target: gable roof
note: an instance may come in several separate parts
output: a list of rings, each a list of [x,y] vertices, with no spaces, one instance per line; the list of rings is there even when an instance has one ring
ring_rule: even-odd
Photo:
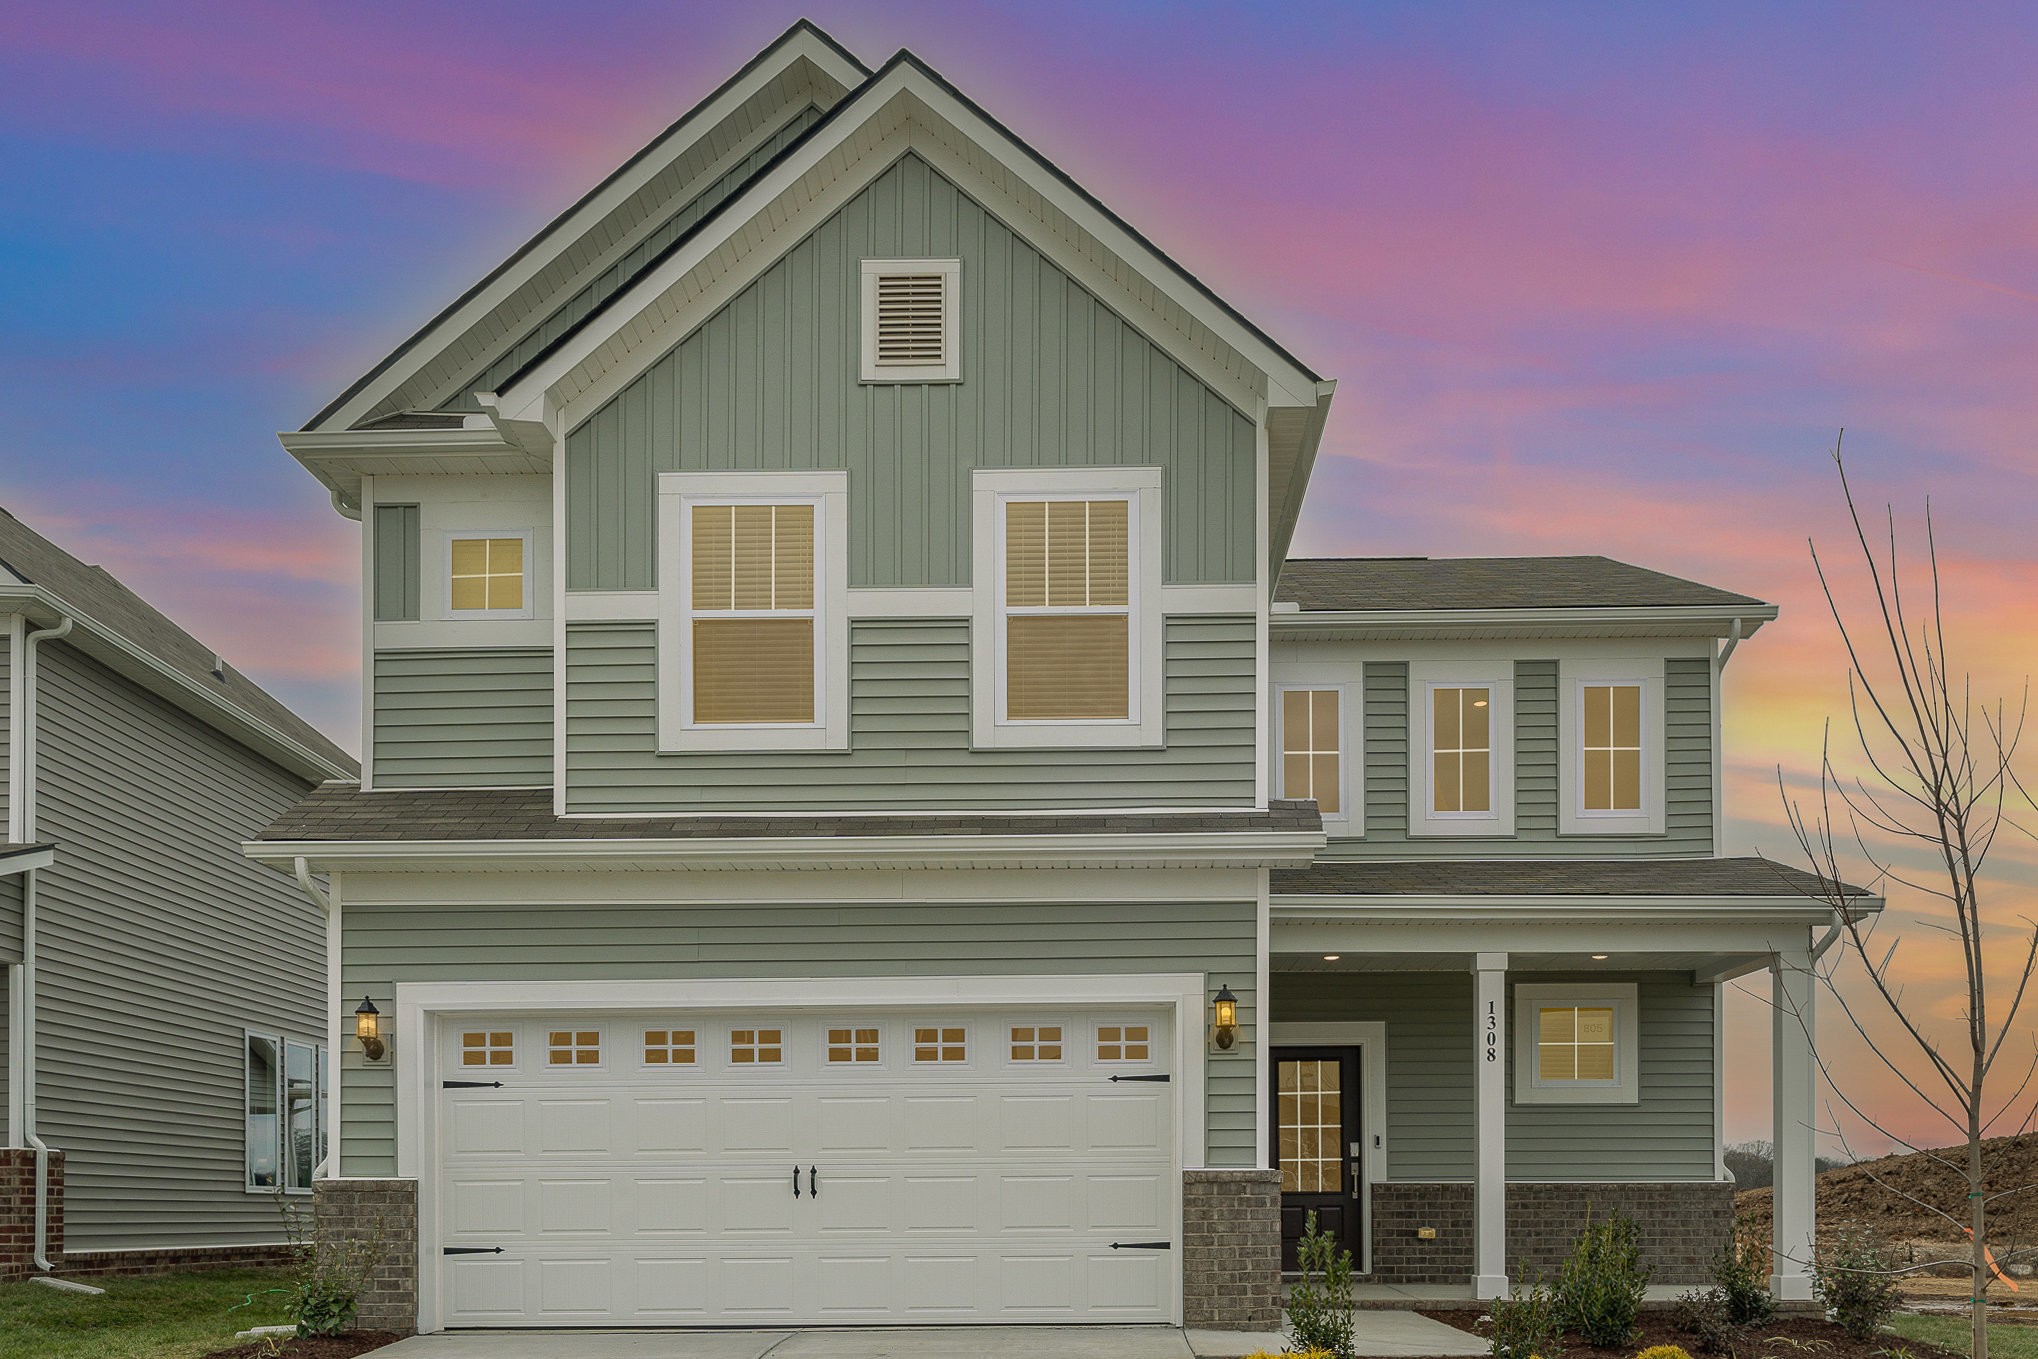
[[[0,507],[0,566],[17,581],[0,584],[0,610],[11,604],[79,619],[83,635],[76,633],[67,641],[272,759],[312,779],[351,775],[359,769],[355,761],[324,735],[234,667],[222,664],[215,671],[216,654],[98,565],[85,564]]]
[[[1489,558],[1308,558],[1287,560],[1276,588],[1275,602],[1297,605],[1302,611],[1371,611],[1648,608],[1756,609],[1768,607],[1758,599],[1599,556]]]

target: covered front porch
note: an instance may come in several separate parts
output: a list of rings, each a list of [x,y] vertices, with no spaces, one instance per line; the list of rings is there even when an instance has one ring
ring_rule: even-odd
[[[1511,1280],[1554,1274],[1585,1221],[1619,1211],[1635,1219],[1656,1284],[1676,1288],[1698,1283],[1733,1227],[1733,1185],[1723,1163],[1724,983],[1739,977],[1767,981],[1773,1066],[1772,1135],[1776,1148],[1773,1291],[1781,1301],[1809,1300],[1816,1100],[1814,959],[1834,917],[1814,878],[1760,859],[1637,862],[1341,862],[1275,875],[1270,919],[1267,1148],[1282,1177],[1283,1236],[1289,1264],[1306,1215],[1346,1239],[1376,1305],[1394,1305],[1395,1291],[1463,1290],[1469,1300],[1505,1296]]]

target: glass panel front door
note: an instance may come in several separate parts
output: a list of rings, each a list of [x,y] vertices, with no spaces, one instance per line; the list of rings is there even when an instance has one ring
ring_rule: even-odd
[[[1356,1048],[1277,1048],[1272,1053],[1271,1093],[1275,1109],[1273,1163],[1281,1172],[1283,1268],[1298,1269],[1297,1251],[1310,1214],[1315,1214],[1319,1228],[1337,1237],[1359,1260],[1361,1136],[1359,1116],[1359,1054]]]

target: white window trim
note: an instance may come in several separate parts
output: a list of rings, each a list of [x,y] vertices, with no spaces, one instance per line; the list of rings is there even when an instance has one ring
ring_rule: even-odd
[[[1559,668],[1559,736],[1560,764],[1559,833],[1569,835],[1661,835],[1666,833],[1666,753],[1665,670],[1663,658],[1609,658],[1560,659]],[[1583,808],[1583,688],[1594,684],[1638,684],[1641,688],[1642,769],[1641,774],[1642,807],[1639,812],[1588,811]]]
[[[1161,604],[1161,469],[1155,467],[978,470],[973,477],[973,518],[972,737],[975,748],[1160,748],[1165,742],[1163,619]],[[1129,703],[1127,719],[1026,721],[1006,721],[1004,502],[1009,499],[1094,499],[1129,498],[1128,664]]]
[[[847,750],[849,743],[847,589],[848,483],[846,471],[760,471],[741,473],[663,473],[658,476],[658,748],[660,752],[743,752],[777,750]],[[809,724],[694,724],[692,714],[690,547],[689,506],[696,504],[815,504],[815,597],[816,721]]]
[[[867,383],[931,383],[960,381],[958,326],[961,260],[954,258],[921,258],[917,259],[866,259],[861,262],[860,294],[861,320],[860,381]],[[939,274],[943,280],[942,363],[912,366],[877,364],[877,285],[879,277],[886,274]]]
[[[1291,678],[1274,684],[1271,765],[1278,800],[1292,798],[1285,786],[1285,710],[1282,697],[1289,691],[1336,691],[1339,695],[1339,766],[1338,777],[1341,812],[1321,814],[1324,822],[1337,828],[1340,836],[1355,836],[1363,834],[1362,744],[1363,724],[1359,703],[1364,688],[1357,680],[1314,682]]]
[[[1513,1098],[1516,1104],[1631,1104],[1639,1103],[1638,1056],[1639,1027],[1637,986],[1633,983],[1582,983],[1516,984],[1514,1004],[1515,1053]],[[1546,1084],[1539,1080],[1537,1062],[1537,1009],[1550,1004],[1569,1006],[1604,1006],[1615,1011],[1615,1079],[1611,1082],[1558,1082]]]
[[[1411,662],[1409,669],[1409,834],[1413,837],[1471,836],[1476,837],[1512,837],[1515,833],[1514,685],[1512,660]],[[1480,686],[1490,689],[1490,781],[1492,808],[1489,812],[1438,813],[1432,810],[1433,689]]]
[[[860,1018],[823,1017],[816,1023],[816,1035],[819,1041],[815,1056],[817,1068],[823,1072],[840,1070],[884,1073],[892,1067],[894,1036],[891,1025],[883,1020],[873,1020],[866,1016]],[[859,1029],[877,1029],[878,1037],[876,1043],[878,1058],[873,1062],[851,1061],[835,1062],[829,1058],[829,1049],[834,1045],[829,1038],[829,1029],[848,1029],[853,1040],[847,1045],[853,1049],[859,1045],[854,1040],[854,1032]]]
[[[310,1196],[314,1186],[293,1187],[288,1184],[288,1049],[292,1046],[312,1049],[313,1083],[312,1109],[313,1181],[317,1179],[319,1163],[324,1159],[317,1153],[320,1145],[331,1133],[325,1119],[330,1115],[320,1098],[327,1047],[324,1042],[288,1038],[275,1031],[243,1028],[241,1050],[243,1071],[240,1121],[243,1135],[243,1189],[248,1194]],[[275,1109],[273,1135],[277,1184],[268,1187],[252,1183],[248,1163],[247,1099],[249,1091],[248,1044],[253,1038],[272,1042],[276,1056],[274,1099]]]
[[[521,620],[534,618],[534,534],[530,528],[449,528],[440,530],[438,615],[441,621],[461,622],[495,620]],[[523,607],[516,609],[455,609],[452,604],[453,573],[451,566],[452,545],[456,539],[509,539],[519,539],[522,545]]]
[[[586,1072],[605,1075],[611,1068],[610,1029],[608,1025],[596,1022],[582,1028],[582,1022],[568,1018],[563,1028],[555,1028],[555,1022],[549,1022],[535,1032],[534,1036],[541,1040],[536,1049],[540,1058],[539,1067],[542,1072]],[[575,1061],[560,1063],[552,1061],[551,1032],[566,1032],[576,1039],[561,1049],[576,1053],[583,1046],[577,1041],[577,1033],[592,1031],[596,1034],[595,1048],[597,1062],[585,1065]]]

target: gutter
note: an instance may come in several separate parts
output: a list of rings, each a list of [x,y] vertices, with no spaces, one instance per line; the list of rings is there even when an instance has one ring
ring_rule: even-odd
[[[10,1054],[19,1049],[21,1058],[12,1068],[19,1072],[18,1129],[21,1141],[35,1153],[33,1264],[46,1275],[55,1268],[48,1256],[50,1147],[37,1133],[37,891],[39,870],[31,869],[22,874],[22,962],[15,967],[9,994],[18,996],[18,1027],[10,1027]],[[19,664],[10,668],[12,707],[20,728],[10,743],[10,832],[26,842],[35,832],[35,765],[37,736],[35,659],[39,642],[67,638],[75,628],[76,618],[66,615],[57,626],[25,633],[18,655]]]

